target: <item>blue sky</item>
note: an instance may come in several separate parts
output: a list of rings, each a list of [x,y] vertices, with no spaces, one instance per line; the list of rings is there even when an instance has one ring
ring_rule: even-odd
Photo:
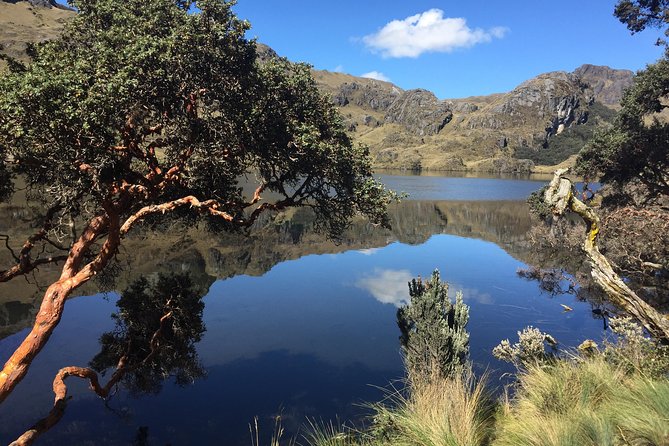
[[[252,27],[248,37],[256,37],[293,61],[306,61],[316,68],[359,75],[382,76],[404,89],[423,88],[433,91],[439,98],[454,98],[508,91],[523,81],[544,72],[559,70],[570,71],[585,63],[637,70],[659,58],[663,50],[653,44],[660,33],[654,29],[633,35],[611,14],[616,0],[564,0],[557,2],[530,0],[411,1],[351,0],[322,1],[314,0],[238,0],[235,10],[239,17],[250,20]]]

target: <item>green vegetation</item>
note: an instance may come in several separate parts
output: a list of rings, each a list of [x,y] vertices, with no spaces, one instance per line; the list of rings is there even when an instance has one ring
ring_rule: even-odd
[[[15,257],[15,264],[0,272],[0,282],[28,274],[41,265],[63,261],[61,277],[47,288],[33,328],[0,372],[0,403],[19,383],[61,319],[67,296],[113,263],[123,239],[136,227],[168,229],[167,220],[193,225],[200,222],[215,232],[249,228],[265,212],[305,206],[315,211],[315,226],[336,239],[358,213],[381,225],[387,224],[386,204],[395,197],[373,178],[367,148],[352,143],[331,100],[319,92],[308,66],[277,58],[259,62],[255,43],[244,37],[250,25],[232,13],[233,1],[221,0],[182,1],[164,0],[78,0],[71,3],[79,12],[66,24],[62,36],[31,48],[29,64],[3,55],[10,69],[0,76],[0,193],[11,196],[16,178],[25,181],[28,196],[38,199],[44,212],[42,223]],[[256,192],[244,195],[240,182],[249,178]]]
[[[632,87],[625,92],[622,102],[622,109],[615,121],[613,127],[606,131],[598,133],[579,155],[577,166],[578,173],[590,178],[600,177],[602,181],[622,189],[631,182],[639,180],[647,189],[650,196],[669,195],[667,172],[669,168],[669,125],[660,115],[667,107],[665,99],[669,91],[669,60],[666,55],[663,59],[639,72]]]
[[[609,364],[601,355],[586,359],[580,358],[556,361],[547,366],[535,364],[519,375],[515,395],[500,406],[496,422],[496,437],[493,445],[505,446],[534,445],[538,446],[561,445],[667,445],[669,441],[669,381],[665,379],[651,379],[639,374],[628,375],[621,369]]]
[[[554,165],[562,162],[571,156],[577,154],[592,137],[601,126],[609,124],[615,119],[616,112],[610,108],[597,102],[589,106],[589,116],[588,120],[585,124],[573,125],[565,129],[562,133],[552,136],[548,141],[547,148],[533,148],[525,146],[518,147],[513,156],[520,159],[531,159],[535,164],[544,165]]]
[[[383,403],[373,404],[370,427],[362,431],[349,430],[331,425],[313,426],[303,438],[311,446],[389,446],[393,445],[446,446],[566,446],[669,445],[669,348],[644,336],[641,327],[627,318],[611,318],[611,327],[617,342],[605,342],[602,350],[592,341],[584,342],[577,353],[557,353],[555,339],[531,326],[520,332],[518,343],[503,340],[494,351],[495,356],[517,366],[516,383],[496,402],[489,397],[482,381],[476,382],[469,367],[463,367],[461,358],[448,349],[434,349],[438,336],[445,342],[453,337],[454,329],[465,330],[451,316],[434,337],[409,352],[416,358],[422,358],[435,369],[430,373],[407,360],[406,388],[390,394]],[[434,314],[444,314],[441,306],[447,285],[440,282],[436,271],[427,285],[415,280],[409,283],[412,300],[404,310],[435,325]],[[444,362],[455,362],[444,374]],[[462,307],[463,314],[468,314],[468,308],[457,300]],[[437,359],[426,353],[443,356]],[[423,327],[417,320],[414,326]],[[546,343],[553,349],[547,352]]]
[[[442,282],[438,271],[434,271],[430,280],[424,283],[420,278],[409,283],[410,302],[397,310],[397,321],[401,332],[400,343],[408,374],[416,379],[429,381],[435,373],[441,377],[461,377],[468,362],[469,350],[469,334],[466,329],[469,316],[469,307],[464,304],[462,293],[458,292],[453,304],[448,295],[448,284]]]

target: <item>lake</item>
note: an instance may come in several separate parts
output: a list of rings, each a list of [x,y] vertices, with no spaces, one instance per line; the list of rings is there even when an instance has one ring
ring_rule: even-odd
[[[411,176],[386,173],[379,177],[392,189],[409,193],[409,198],[389,209],[393,230],[385,230],[358,219],[338,244],[327,241],[313,231],[313,216],[301,209],[260,221],[248,237],[229,233],[214,238],[192,229],[170,240],[157,236],[128,241],[126,256],[143,253],[140,260],[129,261],[116,282],[126,285],[144,275],[155,276],[155,271],[190,273],[204,296],[204,334],[196,344],[197,358],[206,375],[183,387],[172,377],[153,384],[149,392],[129,391],[122,385],[107,405],[86,388],[87,383],[73,378],[68,381],[70,400],[63,420],[37,442],[44,445],[191,444],[251,445],[249,424],[258,419],[262,443],[269,443],[275,417],[279,416],[289,438],[310,420],[359,421],[367,412],[363,403],[379,401],[388,387],[403,377],[395,310],[408,299],[407,282],[416,276],[427,277],[437,268],[453,294],[460,289],[470,309],[471,356],[477,372],[489,370],[491,387],[503,387],[509,366],[492,358],[491,349],[506,337],[516,341],[516,332],[530,324],[550,333],[564,346],[572,347],[589,338],[602,338],[602,321],[593,318],[590,304],[568,294],[553,296],[541,291],[537,283],[518,277],[517,271],[537,259],[525,236],[531,224],[524,198],[546,182],[546,178],[524,179]],[[115,293],[97,294],[93,285],[67,303],[63,319],[48,344],[34,362],[27,377],[0,408],[0,442],[7,444],[49,411],[52,403],[51,382],[60,366],[87,365],[101,350],[100,335],[114,330]],[[0,287],[1,357],[3,363],[22,339],[34,313],[35,291]],[[565,313],[561,304],[574,309]]]

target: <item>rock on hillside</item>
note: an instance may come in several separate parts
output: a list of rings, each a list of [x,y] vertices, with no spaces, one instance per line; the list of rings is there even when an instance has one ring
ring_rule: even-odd
[[[462,170],[525,171],[537,163],[550,164],[561,161],[578,151],[598,122],[610,120],[624,88],[631,83],[632,72],[590,65],[583,65],[572,73],[556,72],[540,75],[523,83],[508,93],[441,101],[427,90],[404,91],[391,83],[324,71],[314,71],[314,76],[320,88],[331,96],[334,103],[341,111],[348,129],[356,140],[369,145],[376,167],[446,170]],[[54,0],[0,0],[0,42],[10,56],[25,59],[26,42],[37,42],[54,37],[74,12],[60,8]],[[277,56],[273,49],[259,44],[259,59],[264,60]]]
[[[453,114],[450,109],[450,104],[444,101],[439,101],[434,94],[426,90],[418,89],[406,91],[399,95],[387,108],[385,116],[385,122],[402,124],[410,133],[420,136],[433,135],[438,133],[452,120]]]
[[[631,85],[634,72],[627,70],[618,70],[603,66],[598,66],[586,64],[576,69],[573,73],[580,78],[580,80],[591,88],[594,95],[595,100],[605,105],[616,107],[619,105],[624,89]]]
[[[439,100],[431,92],[424,90],[403,91],[389,83],[357,78],[342,74],[315,71],[315,75],[324,90],[331,94],[334,102],[348,120],[349,128],[356,139],[370,146],[377,167],[419,169],[452,170],[481,169],[485,170],[524,171],[533,167],[533,162],[518,160],[523,158],[550,159],[558,162],[577,152],[584,141],[600,121],[609,120],[613,112],[606,112],[620,101],[623,89],[631,84],[632,74],[629,70],[618,70],[590,65],[584,65],[571,73],[563,72],[546,73],[524,82],[509,93],[450,100]],[[553,144],[560,145],[560,151],[551,153]],[[581,125],[585,130],[571,130]]]

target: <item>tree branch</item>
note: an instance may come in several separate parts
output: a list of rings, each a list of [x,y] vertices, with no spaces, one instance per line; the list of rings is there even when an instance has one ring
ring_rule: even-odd
[[[613,303],[634,317],[654,336],[665,341],[669,341],[669,321],[665,317],[639,297],[624,282],[613,269],[606,257],[600,253],[597,242],[601,226],[599,217],[594,210],[579,200],[573,193],[571,180],[563,176],[568,169],[559,169],[547,189],[544,198],[546,203],[552,207],[554,215],[563,215],[567,209],[576,213],[583,219],[586,225],[586,236],[582,248],[588,257],[592,268],[591,273],[594,279],[602,288]]]
[[[120,359],[113,375],[103,388],[100,384],[98,374],[92,368],[72,366],[61,368],[55,376],[52,387],[55,395],[54,404],[48,415],[40,420],[13,442],[9,446],[26,446],[32,444],[38,437],[46,432],[61,420],[65,412],[67,404],[67,386],[65,381],[68,377],[72,376],[88,380],[92,391],[101,398],[108,399],[113,387],[118,384],[125,375],[138,367],[147,363],[153,358],[159,349],[159,342],[163,335],[166,324],[172,320],[173,311],[170,311],[161,317],[159,327],[153,334],[149,343],[150,351],[142,361],[130,367],[127,366],[128,354],[123,355]]]

